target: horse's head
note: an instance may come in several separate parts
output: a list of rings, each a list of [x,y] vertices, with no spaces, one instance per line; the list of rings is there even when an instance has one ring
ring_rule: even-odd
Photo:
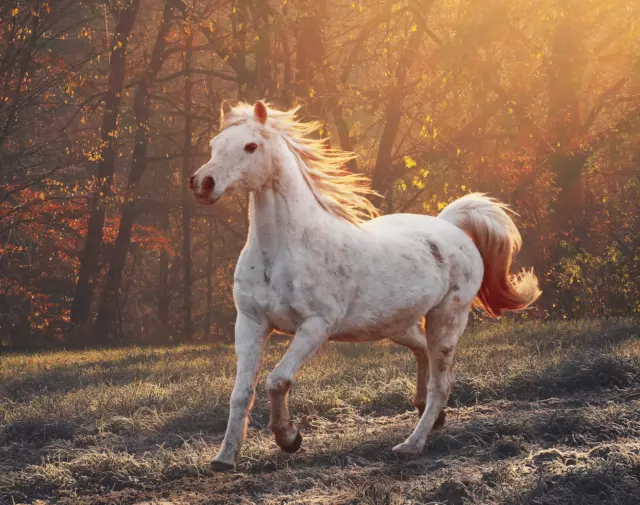
[[[269,177],[271,169],[271,152],[264,126],[267,120],[267,106],[259,100],[254,105],[252,114],[240,114],[236,116],[228,102],[224,100],[221,110],[223,130],[211,141],[212,154],[210,160],[196,171],[189,181],[190,188],[197,200],[204,204],[214,204],[224,193],[242,191],[255,191],[263,187]]]

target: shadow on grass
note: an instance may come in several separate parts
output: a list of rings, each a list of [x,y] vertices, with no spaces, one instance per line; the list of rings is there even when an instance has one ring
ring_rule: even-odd
[[[583,393],[602,390],[635,387],[640,385],[640,358],[581,353],[567,358],[567,359],[540,372],[534,370],[508,379],[499,388],[483,389],[481,384],[473,383],[472,381],[458,380],[454,386],[449,405],[468,405],[501,399],[531,401],[576,395]]]
[[[25,402],[38,395],[49,395],[53,393],[65,393],[83,388],[107,384],[118,386],[152,378],[156,378],[162,383],[172,382],[178,379],[177,375],[160,375],[153,369],[137,369],[141,365],[148,365],[152,367],[163,361],[169,362],[178,359],[186,364],[193,359],[208,358],[212,360],[221,352],[214,347],[198,349],[187,349],[181,348],[165,349],[112,359],[73,362],[48,368],[26,372],[0,383],[0,396],[4,396],[14,401]]]
[[[25,420],[21,420],[10,423],[0,429],[0,446],[16,443],[33,443],[44,444],[52,440],[72,440],[80,430],[78,426],[72,423],[57,421],[49,421],[42,419],[29,419]]]
[[[171,418],[164,424],[158,432],[162,434],[169,434],[181,436],[192,435],[200,433],[222,434],[226,428],[229,410],[228,406],[224,405],[216,405],[204,410],[199,410],[190,412],[182,413]]]
[[[568,360],[552,367],[539,374],[534,373],[515,377],[501,389],[483,390],[478,391],[471,383],[456,383],[450,406],[467,406],[494,400],[510,400],[534,402],[554,398],[561,400],[565,408],[571,405],[584,404],[586,395],[590,395],[590,401],[596,400],[601,403],[614,398],[606,392],[640,388],[640,359],[592,355]],[[225,431],[228,414],[228,404],[215,404],[203,410],[188,411],[170,418],[159,431],[182,436],[200,433],[221,434]],[[401,394],[392,391],[380,393],[373,401],[359,407],[351,406],[352,413],[365,417],[391,416],[406,412],[415,412],[408,398]],[[250,424],[253,428],[264,429],[269,425],[269,405],[262,397],[257,400],[250,418]],[[542,435],[546,432],[553,434],[557,427],[577,422],[575,413],[559,415],[552,423],[536,431],[537,435]],[[331,410],[326,412],[318,412],[317,416],[330,421],[339,420],[343,413]],[[300,417],[304,413],[292,402],[291,412],[294,417]],[[475,437],[483,431],[481,425],[469,431],[469,436]],[[595,399],[592,393],[601,393]],[[579,432],[579,426],[575,426],[575,432]],[[264,390],[258,393],[264,396]],[[507,435],[513,433],[503,431]]]
[[[553,473],[543,474],[532,488],[513,494],[504,505],[555,505],[559,504],[568,505],[637,505],[639,501],[640,484],[637,465],[618,465],[606,464],[572,468],[567,471],[558,475]]]
[[[635,338],[640,338],[640,327],[635,323],[626,322],[623,326],[610,329],[592,330],[577,334],[569,341],[574,349],[579,348],[580,357],[575,351],[568,352],[574,358],[568,358],[563,364],[550,368],[538,376],[534,374],[521,376],[495,391],[479,391],[471,384],[458,380],[454,389],[455,400],[464,405],[499,398],[510,398],[522,395],[528,399],[540,399],[562,394],[570,394],[595,388],[626,387],[639,382],[640,376],[638,361],[598,355],[598,350]],[[69,392],[78,389],[105,384],[120,386],[136,381],[153,379],[157,382],[164,383],[180,380],[180,371],[172,375],[159,374],[153,367],[162,362],[182,361],[187,365],[191,360],[205,358],[214,362],[222,350],[213,347],[187,348],[176,348],[141,349],[137,354],[108,359],[74,362],[49,368],[21,373],[0,383],[0,395],[17,402],[28,401],[35,396]],[[543,326],[540,330],[527,328],[527,336],[521,343],[535,345],[537,350],[557,346],[558,339],[550,339]],[[354,359],[372,351],[361,344],[340,344],[332,347],[337,354]],[[403,347],[392,346],[387,349],[380,348],[381,357],[386,351],[395,354],[408,351]],[[388,408],[383,411],[373,405],[369,413],[390,413]],[[283,347],[287,343],[275,342],[272,349]],[[383,404],[389,406],[389,401],[383,400]],[[486,341],[491,346],[491,338]]]
[[[472,458],[481,461],[500,461],[525,456],[531,447],[582,447],[640,437],[640,409],[634,403],[604,410],[590,407],[569,410],[562,408],[534,412],[527,410],[506,413],[492,418],[481,418],[462,423],[451,422],[442,430],[435,431],[430,435],[425,452],[421,457],[408,459],[394,454],[391,449],[410,434],[412,427],[403,429],[383,428],[376,434],[358,432],[341,440],[339,434],[330,446],[307,454],[305,444],[313,444],[313,431],[307,433],[303,428],[303,452],[292,456],[277,452],[242,464],[242,471],[249,473],[279,470],[293,465],[350,468],[382,464],[385,472],[393,474],[397,471],[407,475],[434,471],[457,460]]]
[[[246,498],[298,489],[283,477],[271,478],[263,473],[295,469],[295,478],[306,482],[304,475],[322,476],[339,475],[343,471],[352,476],[357,475],[367,498],[386,494],[382,488],[364,489],[364,485],[379,477],[387,479],[393,485],[411,478],[432,478],[438,471],[464,466],[478,467],[489,462],[513,459],[522,462],[532,447],[550,449],[539,451],[526,460],[535,467],[553,466],[560,456],[564,466],[584,464],[584,452],[581,460],[556,450],[556,446],[592,447],[595,442],[607,442],[602,448],[618,438],[629,439],[640,436],[640,411],[635,404],[618,406],[605,412],[591,407],[567,411],[562,409],[541,411],[535,415],[527,409],[509,413],[501,417],[479,419],[461,423],[454,422],[431,436],[425,454],[418,458],[397,457],[390,449],[409,434],[410,426],[398,430],[397,426],[381,425],[376,432],[368,432],[355,428],[342,435],[331,436],[326,448],[314,441],[314,432],[304,430],[303,452],[292,456],[267,447],[263,452],[240,458],[238,468],[240,474],[234,479],[214,478],[213,484],[221,484]],[[134,488],[180,481],[185,475],[200,478],[200,471],[192,468],[191,460],[161,468],[138,468],[136,452],[130,448],[126,451],[136,457],[122,459],[123,467],[105,467],[105,472],[116,472],[108,487],[117,482],[117,489]],[[564,487],[581,484],[587,470],[576,471],[554,477],[544,474],[548,486],[516,490],[521,500],[508,503],[573,503],[560,500],[563,491],[553,490],[558,481]],[[426,492],[424,503],[435,500],[462,503],[476,492],[475,486],[451,480],[441,483],[435,490]],[[191,418],[175,419],[164,427],[189,432],[223,428],[209,424],[209,419],[220,419],[220,414],[215,410],[196,414]],[[92,492],[110,476],[88,464],[73,471],[80,493]],[[24,440],[44,440],[47,436],[38,425],[16,427],[8,435],[19,436]],[[588,455],[601,461],[612,461],[615,456],[603,449]],[[580,490],[583,497],[608,495],[590,494],[590,490],[607,491],[594,486]],[[29,488],[30,497],[34,492],[50,493],[54,491]],[[609,483],[616,483],[619,476],[598,469],[613,478]],[[165,444],[163,450],[174,450],[172,444]],[[69,435],[63,427],[61,434],[63,438]],[[44,484],[55,486],[46,479]],[[433,493],[436,498],[425,499]],[[171,440],[164,432],[165,441]]]
[[[557,349],[569,349],[578,347],[584,350],[598,350],[617,345],[626,341],[640,338],[640,320],[636,318],[627,318],[622,320],[576,321],[554,322],[556,323],[543,322],[536,324],[531,323],[521,324],[515,323],[500,329],[500,323],[493,323],[498,325],[483,342],[489,345],[501,345],[508,341],[519,346],[540,351],[549,351]],[[464,335],[470,346],[474,341],[474,331]],[[480,335],[492,327],[488,326],[480,326],[477,330]]]

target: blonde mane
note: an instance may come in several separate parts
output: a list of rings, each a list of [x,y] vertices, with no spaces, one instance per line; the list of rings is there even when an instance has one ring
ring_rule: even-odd
[[[350,173],[343,167],[353,158],[355,154],[329,147],[325,138],[313,138],[312,134],[321,129],[322,124],[317,121],[303,123],[297,120],[296,115],[300,106],[288,111],[284,111],[268,108],[267,122],[263,127],[265,136],[279,135],[284,139],[296,159],[299,170],[316,199],[325,210],[339,218],[357,224],[377,216],[379,212],[367,197],[378,194],[370,188],[369,179],[363,175]],[[232,109],[231,113],[224,116],[221,123],[222,129],[254,117],[254,106],[242,102]]]

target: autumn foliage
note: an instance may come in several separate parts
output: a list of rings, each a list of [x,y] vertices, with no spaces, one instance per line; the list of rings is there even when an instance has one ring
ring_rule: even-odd
[[[210,210],[194,206],[186,186],[187,178],[208,156],[208,142],[218,129],[220,102],[265,98],[281,109],[302,103],[305,118],[321,120],[333,146],[356,152],[357,158],[345,168],[368,175],[383,198],[374,201],[383,212],[438,213],[448,202],[470,191],[486,192],[513,205],[524,240],[521,262],[533,266],[543,280],[543,298],[525,318],[571,318],[639,314],[640,303],[640,8],[626,0],[484,0],[420,1],[283,0],[7,0],[0,5],[0,346],[83,345],[229,339],[235,315],[231,294],[233,266],[246,235],[246,197],[229,198]]]

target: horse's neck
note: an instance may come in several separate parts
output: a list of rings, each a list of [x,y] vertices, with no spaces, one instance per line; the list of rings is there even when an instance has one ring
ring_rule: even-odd
[[[336,218],[325,211],[318,202],[303,178],[294,156],[281,140],[279,148],[275,150],[273,161],[273,177],[261,191],[250,194],[250,211],[249,246],[259,248],[264,256],[273,262],[279,251],[285,246],[299,246],[305,231],[316,230],[331,223]]]

